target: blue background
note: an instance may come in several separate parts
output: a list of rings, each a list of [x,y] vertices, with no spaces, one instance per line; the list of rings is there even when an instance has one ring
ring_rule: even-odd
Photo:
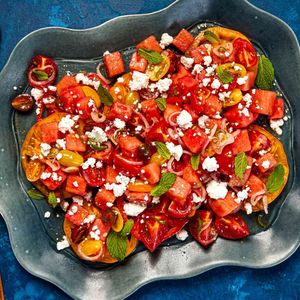
[[[193,278],[173,281],[163,281],[152,283],[142,288],[129,298],[130,300],[139,299],[217,299],[221,298],[228,299],[285,299],[298,299],[300,295],[300,249],[292,257],[278,266],[268,269],[256,270],[234,267],[223,267],[215,269]],[[58,26],[74,28],[87,28],[95,26],[119,15],[151,12],[162,8],[173,2],[172,0],[94,0],[90,1],[76,0],[64,0],[48,1],[36,0],[10,1],[0,0],[0,69],[4,65],[10,53],[18,41],[27,34],[36,29],[47,26]],[[5,224],[0,216],[0,266],[6,299],[27,300],[42,299],[46,300],[70,298],[52,284],[32,276],[22,268],[16,260],[12,252]],[[281,18],[290,25],[300,40],[300,0],[252,0],[251,3]]]

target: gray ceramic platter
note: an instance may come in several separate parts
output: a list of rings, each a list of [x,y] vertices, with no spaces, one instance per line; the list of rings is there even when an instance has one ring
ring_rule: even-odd
[[[294,160],[300,153],[299,145],[300,131],[294,130],[300,127],[299,109],[295,109],[300,92],[300,59],[299,46],[295,36],[289,27],[280,20],[242,0],[183,0],[176,2],[167,8],[151,14],[120,17],[107,22],[97,27],[85,30],[76,30],[60,28],[44,28],[29,34],[15,48],[0,75],[0,93],[3,103],[0,121],[0,157],[2,162],[0,172],[0,211],[7,225],[14,253],[21,265],[31,273],[55,284],[75,299],[120,299],[124,298],[143,285],[153,280],[190,277],[221,265],[235,265],[256,268],[270,267],[281,262],[292,254],[297,248],[300,242],[299,223],[300,212],[299,195],[299,167]],[[73,256],[72,251],[68,250],[57,252],[55,248],[56,238],[60,239],[62,235],[61,227],[62,217],[55,214],[48,221],[43,218],[44,211],[48,209],[44,201],[34,202],[27,198],[26,191],[30,184],[26,182],[20,167],[18,152],[27,131],[34,122],[34,114],[22,115],[13,113],[8,103],[19,92],[27,89],[26,82],[26,70],[28,62],[33,55],[42,54],[55,58],[61,71],[60,77],[63,71],[92,70],[100,59],[100,55],[105,51],[124,49],[123,53],[125,58],[132,52],[131,46],[153,33],[158,37],[164,32],[175,35],[182,27],[189,28],[195,34],[203,27],[199,25],[215,23],[241,31],[249,37],[261,51],[265,52],[273,62],[276,71],[277,87],[283,93],[288,109],[289,120],[285,125],[282,141],[288,154],[291,173],[289,181],[283,193],[272,207],[268,222],[273,224],[265,232],[253,227],[253,236],[242,242],[235,242],[219,239],[209,250],[205,250],[191,240],[185,243],[173,242],[160,248],[153,255],[142,249],[129,258],[124,265],[117,265],[107,268],[100,266],[92,267],[83,263]],[[13,86],[21,86],[17,92],[13,90]]]

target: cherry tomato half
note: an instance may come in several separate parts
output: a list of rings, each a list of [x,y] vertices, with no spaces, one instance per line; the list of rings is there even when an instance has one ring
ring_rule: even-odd
[[[258,61],[257,55],[255,50],[251,43],[241,38],[237,38],[234,42],[233,45],[234,51],[235,61],[243,65],[247,68],[250,68],[256,65]]]

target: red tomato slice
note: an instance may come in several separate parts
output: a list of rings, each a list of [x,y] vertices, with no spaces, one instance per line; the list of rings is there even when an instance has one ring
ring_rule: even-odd
[[[184,226],[188,223],[189,219],[187,218],[178,219],[168,218],[167,222],[169,226],[170,229],[168,231],[165,235],[163,239],[163,241],[164,241],[175,235],[178,232],[183,229]]]
[[[212,223],[213,214],[211,211],[205,210],[198,210],[195,214],[191,219],[189,223],[189,230],[194,239],[198,241],[201,245],[205,247],[211,244],[216,240],[218,235]]]
[[[221,154],[216,154],[215,157],[219,165],[218,171],[223,174],[228,175],[232,175],[234,172],[234,156],[232,150],[232,146],[230,145],[226,145],[228,146],[225,146]]]
[[[247,225],[244,220],[240,215],[236,214],[232,214],[224,217],[220,217],[216,219],[215,223],[215,227],[218,234],[222,237],[233,240],[240,239],[247,237],[250,233]]]
[[[271,141],[265,135],[258,131],[253,129],[250,129],[248,132],[250,141],[251,143],[251,155],[254,154],[258,154],[259,151],[264,150],[268,151],[271,147]]]
[[[250,68],[256,65],[258,61],[257,55],[255,50],[251,43],[241,38],[238,38],[234,41],[233,46],[234,50],[235,62],[239,63],[243,65],[247,68]]]
[[[177,203],[174,201],[171,202],[168,209],[168,214],[170,217],[177,218],[185,218],[191,212],[192,206],[192,201],[191,197],[187,197],[187,199],[184,204],[185,205],[181,205]]]
[[[82,169],[82,174],[88,184],[89,185],[93,187],[99,187],[103,185],[105,181],[106,176],[106,172],[104,168],[89,167],[86,169]]]
[[[132,176],[136,176],[140,174],[141,168],[143,166],[143,162],[141,161],[137,161],[130,158],[127,158],[120,153],[115,153],[113,157],[113,161],[117,169],[118,169],[123,172],[122,173]]]
[[[168,141],[168,133],[167,129],[170,128],[169,124],[163,119],[161,119],[161,120],[153,125],[150,129],[146,135],[146,142],[149,143],[153,141],[164,142]]]

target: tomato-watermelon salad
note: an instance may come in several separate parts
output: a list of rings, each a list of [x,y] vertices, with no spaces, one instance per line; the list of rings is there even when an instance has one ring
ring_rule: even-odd
[[[28,69],[28,80],[32,94],[22,94],[12,101],[13,108],[23,111],[30,110],[34,99],[36,107],[36,123],[28,133],[21,151],[22,165],[27,178],[35,187],[27,192],[33,198],[47,197],[49,206],[65,211],[64,228],[65,237],[57,243],[57,250],[70,246],[81,259],[96,262],[112,263],[122,260],[133,252],[139,240],[152,252],[164,241],[174,236],[183,241],[190,235],[204,247],[211,245],[219,237],[235,240],[249,236],[250,231],[240,211],[250,214],[259,211],[268,212],[268,205],[278,197],[287,182],[289,170],[286,154],[281,143],[274,135],[282,135],[282,126],[286,120],[284,102],[273,90],[274,72],[273,66],[267,57],[258,54],[248,38],[239,32],[221,27],[213,27],[203,30],[196,38],[183,28],[175,37],[164,32],[159,42],[152,34],[138,44],[129,62],[129,72],[125,72],[125,66],[121,52],[105,52],[103,58],[94,73],[81,71],[75,74],[67,73],[55,84],[57,73],[56,63],[50,58],[40,55],[33,58]],[[254,122],[260,117],[269,122],[274,134]],[[44,218],[49,218],[53,212],[47,211]]]

